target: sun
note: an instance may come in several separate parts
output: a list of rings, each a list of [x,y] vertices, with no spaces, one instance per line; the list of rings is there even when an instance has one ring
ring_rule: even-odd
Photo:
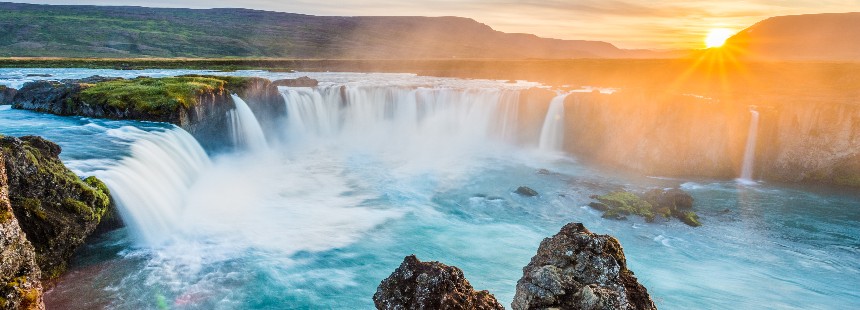
[[[725,42],[729,38],[734,34],[731,30],[724,28],[715,28],[711,29],[704,41],[707,48],[712,48],[721,47]]]

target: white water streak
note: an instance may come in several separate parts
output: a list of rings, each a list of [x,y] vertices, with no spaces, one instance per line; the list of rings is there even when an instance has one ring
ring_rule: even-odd
[[[192,136],[180,128],[160,132],[143,134],[141,139],[134,142],[131,147],[131,156],[125,158],[116,165],[97,174],[109,187],[123,219],[130,228],[146,245],[156,245],[168,239],[173,231],[182,223],[177,223],[178,215],[183,208],[188,190],[196,181],[201,172],[211,165],[207,154]]]
[[[758,111],[751,109],[750,111],[751,115],[751,119],[745,149],[742,168],[740,178],[742,180],[749,181],[753,180],[755,153],[757,142],[757,136],[760,116]]]
[[[553,98],[549,106],[540,135],[539,146],[540,150],[548,152],[559,152],[563,151],[564,133],[565,128],[564,121],[564,102],[568,94],[562,94]]]
[[[232,98],[236,108],[228,112],[231,120],[231,133],[234,144],[252,150],[264,150],[268,148],[268,144],[264,133],[260,124],[252,111],[245,101],[233,93]]]

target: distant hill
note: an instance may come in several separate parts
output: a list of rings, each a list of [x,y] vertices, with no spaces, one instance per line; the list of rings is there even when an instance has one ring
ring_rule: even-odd
[[[89,6],[65,6],[0,3],[0,56],[113,57],[252,57],[378,59],[467,58],[591,58],[659,57],[663,54],[639,50],[622,50],[609,43],[597,41],[547,39],[528,34],[502,33],[472,19],[456,17],[341,17],[315,16],[244,9],[164,9],[133,7]]]
[[[740,32],[728,39],[725,46],[729,47],[738,52],[741,56],[755,59],[774,60],[860,60],[860,12],[854,13],[839,13],[783,16],[768,18]]]

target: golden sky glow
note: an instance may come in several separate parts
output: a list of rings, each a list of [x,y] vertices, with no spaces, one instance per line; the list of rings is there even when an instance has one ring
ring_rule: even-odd
[[[716,28],[710,30],[704,41],[707,48],[720,47],[724,44],[727,39],[732,36],[735,32],[729,29],[723,28]]]
[[[154,7],[185,7],[189,8],[240,7],[317,15],[368,16],[416,15],[427,16],[453,16],[470,17],[503,32],[532,33],[543,37],[607,41],[623,48],[676,49],[704,48],[703,40],[712,28],[724,28],[736,32],[769,17],[783,15],[860,11],[860,0],[743,0],[707,1],[674,0],[662,1],[640,0],[445,0],[296,0],[252,0],[239,2],[232,0],[87,0],[79,1],[57,0],[34,0],[29,3],[63,4],[134,5]]]

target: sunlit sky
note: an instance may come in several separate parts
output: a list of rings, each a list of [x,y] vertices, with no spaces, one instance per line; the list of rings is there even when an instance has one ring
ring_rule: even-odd
[[[860,0],[748,0],[702,1],[675,0],[663,1],[641,0],[474,0],[470,1],[440,0],[346,0],[335,1],[315,0],[254,0],[246,1],[224,0],[146,0],[121,0],[107,1],[99,0],[65,1],[50,0],[44,1],[35,0],[22,2],[50,4],[132,5],[154,7],[210,8],[215,7],[239,7],[316,15],[370,16],[454,16],[469,17],[504,32],[532,33],[543,37],[608,41],[622,48],[673,49],[704,48],[704,39],[711,28],[724,28],[739,31],[759,21],[772,16],[815,13],[860,11]]]

